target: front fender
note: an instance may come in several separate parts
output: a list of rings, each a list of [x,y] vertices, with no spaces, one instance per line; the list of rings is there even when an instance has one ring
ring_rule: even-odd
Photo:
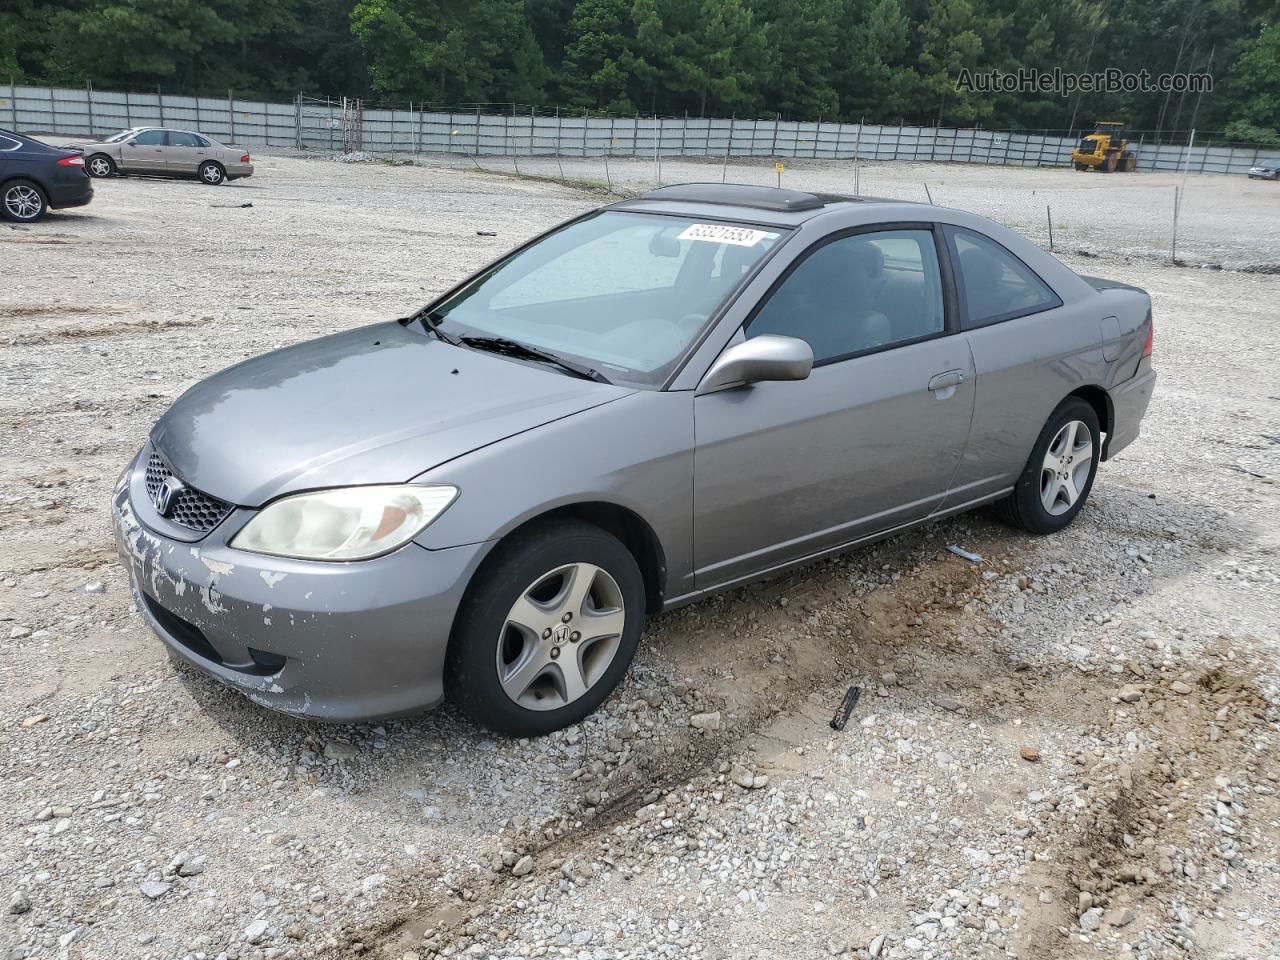
[[[619,400],[564,418],[490,445],[423,473],[414,481],[453,484],[461,491],[454,505],[415,539],[424,547],[435,550],[499,539],[527,522],[553,510],[578,503],[596,502],[618,505],[638,515],[652,528],[666,557],[668,593],[674,596],[690,588],[692,571],[693,407],[691,392],[641,391]]]

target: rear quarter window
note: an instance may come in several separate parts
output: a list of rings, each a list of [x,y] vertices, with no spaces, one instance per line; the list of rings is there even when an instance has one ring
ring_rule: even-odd
[[[970,329],[1029,315],[1058,307],[1062,302],[1049,285],[1005,247],[990,238],[963,228],[948,227],[946,231],[964,315],[962,325],[964,329]]]

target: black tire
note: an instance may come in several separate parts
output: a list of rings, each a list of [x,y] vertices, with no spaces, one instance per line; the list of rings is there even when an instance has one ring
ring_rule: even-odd
[[[1083,163],[1075,163],[1074,166],[1076,171],[1085,172],[1087,171],[1087,166]]]
[[[202,183],[213,186],[217,186],[223,183],[226,179],[226,174],[224,169],[221,165],[214,161],[205,161],[198,169],[198,176]]]
[[[48,200],[42,188],[31,180],[19,178],[7,182],[0,186],[0,217],[9,222],[22,223],[33,223],[43,218],[48,212]]]
[[[89,157],[85,162],[85,170],[92,178],[104,178],[116,175],[117,167],[112,158],[104,154],[96,154]]]
[[[1028,461],[1011,494],[996,504],[997,511],[1006,522],[1027,532],[1038,535],[1057,532],[1070,524],[1083,507],[1090,493],[1101,457],[1101,434],[1097,414],[1089,403],[1078,397],[1068,397],[1052,413],[1038,437]],[[1051,513],[1042,501],[1042,483],[1045,473],[1044,463],[1051,445],[1065,426],[1074,421],[1082,423],[1088,428],[1092,451],[1087,477],[1079,488],[1079,496],[1071,506],[1059,513]]]
[[[479,571],[460,607],[451,635],[445,673],[446,691],[457,706],[473,720],[495,731],[513,736],[540,736],[578,722],[596,709],[621,681],[634,656],[644,624],[646,594],[642,575],[634,557],[618,539],[592,524],[571,520],[535,525],[500,546]],[[606,572],[620,591],[623,608],[623,628],[611,661],[581,696],[556,708],[532,709],[514,701],[504,688],[498,672],[499,656],[504,656],[513,635],[506,619],[514,604],[541,578],[563,566],[582,563],[592,564]],[[556,674],[553,669],[542,680],[553,685]]]

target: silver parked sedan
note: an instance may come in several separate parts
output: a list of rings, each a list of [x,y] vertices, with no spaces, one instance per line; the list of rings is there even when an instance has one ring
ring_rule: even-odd
[[[647,614],[993,501],[1014,525],[1041,535],[1065,528],[1085,505],[1099,464],[1135,440],[1153,388],[1151,299],[1139,288],[1079,276],[1027,240],[981,217],[938,207],[739,186],[694,184],[663,189],[574,218],[505,256],[411,316],[297,345],[238,364],[189,389],[160,420],[114,490],[113,521],[141,613],[174,654],[275,710],[346,722],[430,709],[448,694],[476,720],[510,734],[543,734],[583,718],[616,686],[634,655]]]
[[[64,148],[81,151],[85,159],[86,169],[91,176],[101,178],[124,174],[192,177],[210,185],[251,176],[254,169],[248,151],[242,147],[225,145],[203,134],[193,131],[154,127],[139,127],[120,131],[100,141],[67,144]]]

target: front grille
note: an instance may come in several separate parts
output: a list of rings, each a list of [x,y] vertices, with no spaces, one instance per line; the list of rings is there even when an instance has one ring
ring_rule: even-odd
[[[185,485],[175,496],[165,516],[171,522],[200,533],[208,533],[231,512],[233,506]],[[173,476],[173,472],[157,452],[151,452],[145,472],[145,485],[148,497],[154,502],[156,495],[166,480]]]

